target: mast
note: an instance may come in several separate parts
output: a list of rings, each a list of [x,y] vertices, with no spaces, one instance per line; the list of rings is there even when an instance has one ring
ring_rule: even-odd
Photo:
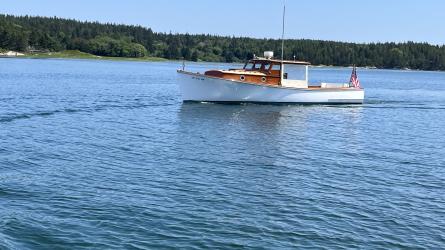
[[[283,12],[282,29],[282,40],[281,57],[281,71],[280,82],[282,82],[284,77],[284,62],[283,64],[284,58],[284,44],[285,26],[285,18],[286,8],[286,4],[285,0],[283,2]]]
[[[283,12],[282,29],[282,39],[281,58],[282,62],[284,59],[284,43],[285,27],[285,17],[286,9],[285,0],[283,3],[284,7],[283,8]]]

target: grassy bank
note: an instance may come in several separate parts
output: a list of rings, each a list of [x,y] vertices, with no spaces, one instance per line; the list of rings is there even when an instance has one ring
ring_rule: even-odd
[[[98,56],[87,53],[74,50],[65,50],[67,51],[55,52],[44,52],[30,53],[26,53],[25,56],[21,56],[21,58],[43,59],[48,58],[54,58],[75,59],[81,59],[104,60],[127,61],[167,61],[164,58],[152,57],[128,58],[130,57],[110,57]]]

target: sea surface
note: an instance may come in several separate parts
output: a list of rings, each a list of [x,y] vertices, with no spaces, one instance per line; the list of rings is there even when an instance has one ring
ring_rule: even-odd
[[[0,249],[287,249],[302,248],[335,249],[363,248],[368,249],[445,249],[445,72],[435,72],[358,69],[358,76],[366,92],[366,103],[362,105],[336,106],[264,105],[228,105],[204,103],[182,104],[175,71],[182,62],[128,62],[76,60],[0,59]],[[312,82],[347,82],[352,69],[312,67],[310,71]],[[201,71],[210,68],[231,68],[237,65],[187,63],[186,70]]]

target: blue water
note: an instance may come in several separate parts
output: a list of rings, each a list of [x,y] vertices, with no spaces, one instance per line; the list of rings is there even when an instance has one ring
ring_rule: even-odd
[[[199,249],[203,248],[250,249],[312,248],[427,249],[445,248],[445,73],[383,70],[358,70],[359,77],[366,90],[366,104],[356,106],[302,106],[181,104],[175,70],[182,63],[170,62],[161,63],[63,60],[0,59],[0,249],[145,249],[162,248]],[[348,80],[350,69],[328,68],[311,68],[312,81],[344,82]],[[188,64],[187,68],[194,71],[234,66],[219,64]]]

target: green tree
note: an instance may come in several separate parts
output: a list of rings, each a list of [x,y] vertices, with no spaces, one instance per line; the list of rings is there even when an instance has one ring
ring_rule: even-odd
[[[195,51],[192,53],[191,60],[192,61],[193,61],[197,62],[199,59],[199,55],[197,51]]]

